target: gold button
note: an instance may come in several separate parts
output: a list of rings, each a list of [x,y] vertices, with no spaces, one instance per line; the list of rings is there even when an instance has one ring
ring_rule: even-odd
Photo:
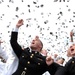
[[[24,70],[27,70],[27,68],[24,68]]]
[[[21,75],[25,75],[26,73],[24,70]]]
[[[34,52],[37,53],[37,51]]]
[[[31,54],[31,56],[34,56],[34,54]]]
[[[40,63],[37,64],[40,65]]]
[[[30,64],[29,60],[27,63]]]
[[[71,62],[74,63],[74,61]]]
[[[33,56],[30,56],[30,58],[33,58]]]
[[[24,57],[23,55],[22,57]]]

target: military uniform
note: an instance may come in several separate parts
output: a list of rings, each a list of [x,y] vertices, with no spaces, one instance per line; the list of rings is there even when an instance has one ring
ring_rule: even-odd
[[[65,66],[58,69],[55,75],[75,75],[75,57],[72,57],[65,65]]]
[[[13,49],[17,56],[18,56],[19,60],[19,65],[17,71],[12,75],[42,75],[45,71],[49,71],[51,75],[55,75],[54,74],[56,71],[58,67],[59,67],[61,66],[55,63],[51,64],[53,65],[48,66],[46,63],[46,57],[41,55],[39,52],[35,51],[32,50],[31,52],[29,47],[25,48],[27,49],[22,50],[21,46],[17,43],[17,40],[18,32],[12,32],[11,37],[11,38],[10,42]]]
[[[13,51],[9,50],[5,50],[1,48],[1,44],[0,46],[0,75],[11,75],[17,70],[18,64],[18,59],[15,55]]]
[[[67,74],[65,75],[75,75],[75,57],[71,57],[73,58],[71,59],[66,63],[65,68],[67,70]]]

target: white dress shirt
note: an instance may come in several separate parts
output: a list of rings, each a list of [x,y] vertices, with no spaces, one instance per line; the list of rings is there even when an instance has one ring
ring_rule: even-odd
[[[1,48],[1,44],[0,47],[0,56],[4,58],[6,61],[6,63],[2,63],[4,62],[0,61],[0,75],[11,75],[17,70],[18,64],[18,59],[14,53],[12,49],[12,51],[4,50]]]
[[[47,71],[43,74],[41,75],[49,75],[51,74]]]

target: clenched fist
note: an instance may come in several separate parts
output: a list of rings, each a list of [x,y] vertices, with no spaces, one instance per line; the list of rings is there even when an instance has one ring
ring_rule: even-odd
[[[16,25],[17,29],[18,28],[23,25],[23,21],[24,23],[23,19],[20,19]]]

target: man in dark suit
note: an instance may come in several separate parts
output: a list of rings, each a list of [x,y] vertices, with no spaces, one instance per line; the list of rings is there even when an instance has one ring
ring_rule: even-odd
[[[67,71],[67,75],[75,75],[75,44],[72,44],[68,50],[68,56],[72,58],[66,63],[65,67]]]
[[[75,75],[75,44],[72,44],[68,50],[67,51],[67,56],[70,57],[71,57],[69,61],[65,64],[64,68],[61,68],[58,70],[57,71],[55,74],[56,75]]]
[[[51,75],[55,75],[53,74],[57,71],[56,70],[61,66],[53,62],[53,59],[50,57],[46,57],[41,55],[40,51],[42,50],[43,44],[39,38],[34,38],[36,39],[32,40],[30,47],[28,47],[23,50],[22,50],[21,46],[17,43],[18,31],[17,33],[19,26],[20,28],[23,24],[23,19],[21,19],[21,21],[20,19],[16,25],[16,27],[15,31],[12,32],[10,42],[13,49],[19,59],[19,63],[18,68],[14,74],[12,75],[42,75],[45,71],[49,71]]]

